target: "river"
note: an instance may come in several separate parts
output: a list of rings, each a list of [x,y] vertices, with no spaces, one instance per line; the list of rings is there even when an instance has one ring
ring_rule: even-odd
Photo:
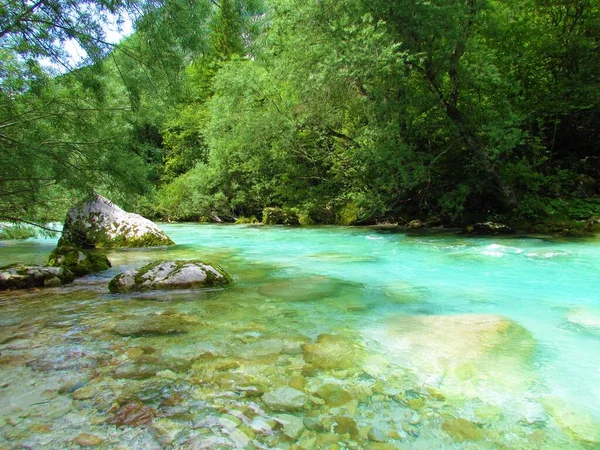
[[[0,448],[61,448],[88,445],[103,448],[207,448],[356,449],[600,448],[600,245],[597,240],[557,241],[525,237],[469,238],[453,235],[409,235],[382,229],[331,227],[298,228],[226,225],[170,224],[161,226],[178,245],[168,248],[113,250],[106,252],[114,268],[63,287],[0,294]],[[113,295],[106,289],[110,279],[123,270],[166,259],[197,259],[219,264],[234,278],[234,285],[221,289]],[[57,240],[0,241],[0,263],[44,263]],[[183,324],[173,335],[163,324]]]

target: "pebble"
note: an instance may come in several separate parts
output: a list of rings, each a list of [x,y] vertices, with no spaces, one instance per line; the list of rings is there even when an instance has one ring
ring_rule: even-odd
[[[250,426],[252,430],[259,432],[263,434],[272,434],[272,428],[270,424],[264,419],[260,417],[256,417],[250,424]]]
[[[333,418],[335,423],[333,429],[336,434],[349,434],[353,438],[359,438],[359,432],[354,419],[347,417],[337,416]]]
[[[333,407],[341,406],[347,403],[352,400],[352,395],[347,391],[343,389],[339,386],[331,383],[327,383],[320,387],[316,392],[316,396],[321,398],[326,402],[328,406]]]
[[[67,393],[71,393],[83,387],[89,383],[90,379],[88,375],[86,374],[76,377],[69,381],[59,388],[58,392],[61,394]]]
[[[291,377],[288,383],[288,386],[298,390],[303,391],[306,384],[306,378],[300,375],[296,375]]]
[[[388,437],[386,433],[382,430],[379,428],[375,427],[370,429],[367,436],[370,441],[379,442],[384,442],[386,441]]]
[[[295,440],[301,435],[305,428],[302,418],[292,415],[286,414],[282,414],[277,416],[277,420],[283,424],[283,433],[288,437],[293,440]]]
[[[81,433],[71,441],[83,447],[90,447],[97,446],[103,443],[104,439],[96,435],[87,433]]]
[[[421,417],[419,414],[415,413],[411,416],[409,423],[413,425],[416,425],[420,423],[421,421]]]
[[[282,387],[265,393],[262,398],[266,405],[275,410],[284,411],[295,410],[304,408],[307,402],[308,396],[302,392],[296,389],[288,387]]]
[[[172,371],[167,369],[168,370],[163,370],[156,373],[156,377],[174,380],[178,378],[178,375]]]

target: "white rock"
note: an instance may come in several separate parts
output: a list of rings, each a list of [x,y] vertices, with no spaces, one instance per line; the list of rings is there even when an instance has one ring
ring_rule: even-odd
[[[100,247],[145,247],[152,246],[173,245],[174,243],[158,226],[151,221],[137,214],[127,212],[123,210],[109,200],[99,195],[95,195],[83,203],[70,209],[67,215],[63,229],[63,235],[59,245],[70,244],[77,246]]]

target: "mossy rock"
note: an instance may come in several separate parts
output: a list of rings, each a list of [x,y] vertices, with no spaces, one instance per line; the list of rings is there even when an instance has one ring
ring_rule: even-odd
[[[63,230],[63,235],[60,240],[58,246],[71,246],[87,248],[115,248],[147,247],[173,245],[174,243],[158,226],[149,220],[137,214],[130,213],[123,210],[109,200],[99,195],[93,195],[82,203],[70,209],[67,215]]]
[[[267,225],[275,225],[279,224],[286,225],[300,225],[300,222],[296,213],[296,212],[290,209],[273,207],[269,207],[263,209],[263,223]]]
[[[71,271],[77,278],[88,274],[107,270],[111,267],[111,263],[105,255],[96,253],[91,253],[72,246],[59,246],[54,249],[49,258],[48,265],[54,267],[62,267]]]
[[[307,344],[303,345],[303,355],[306,362],[316,368],[323,370],[334,370],[349,369],[355,367],[360,364],[363,356],[361,351],[357,348],[351,340],[339,335],[325,334],[320,334],[315,343]]]
[[[200,261],[157,261],[149,264],[138,270],[127,271],[114,277],[109,284],[109,292],[118,293],[155,290],[184,289],[211,287],[225,285],[232,282],[231,278],[220,266]]]
[[[61,267],[31,266],[16,264],[11,265],[0,268],[0,290],[17,289],[25,289],[39,287],[57,287],[63,284],[72,282],[76,276],[69,270]]]

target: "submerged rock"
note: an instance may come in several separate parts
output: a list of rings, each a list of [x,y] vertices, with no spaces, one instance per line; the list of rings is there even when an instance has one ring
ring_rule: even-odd
[[[62,246],[58,246],[54,249],[49,258],[48,265],[54,267],[61,267],[70,271],[77,277],[80,277],[92,273],[104,271],[110,268],[111,264],[106,256],[101,254],[91,253],[75,247],[66,245]]]
[[[357,365],[361,358],[361,353],[350,340],[342,336],[327,334],[319,335],[315,343],[303,345],[303,353],[305,361],[316,368],[324,370],[335,369],[335,370],[352,368]]]
[[[577,327],[584,331],[600,335],[600,308],[584,307],[569,311],[566,317],[568,323]]]
[[[348,392],[339,386],[335,384],[327,383],[322,386],[317,390],[315,394],[320,398],[324,400],[328,406],[332,407],[336,407],[341,406],[347,403],[352,400],[352,395]]]
[[[442,430],[449,434],[454,440],[459,442],[472,441],[477,441],[483,439],[485,436],[485,432],[474,423],[462,418],[447,418],[442,425]]]
[[[260,287],[257,291],[264,296],[273,299],[284,301],[309,301],[322,300],[326,298],[337,297],[349,293],[353,293],[360,285],[322,276],[313,276],[290,279],[285,279],[273,281]]]
[[[276,420],[283,425],[283,433],[292,440],[296,440],[302,433],[305,429],[302,417],[299,417],[288,414],[281,414],[276,416]]]
[[[550,414],[552,418],[566,434],[592,448],[600,448],[600,421],[582,408],[567,404],[562,400],[558,398],[544,398],[543,403],[546,410]]]
[[[175,334],[187,333],[187,326],[178,316],[164,315],[151,315],[147,316],[143,316],[126,319],[118,323],[113,329],[116,334],[127,337],[128,336],[134,337],[145,336],[157,336]]]
[[[62,267],[30,266],[16,264],[0,268],[0,290],[15,289],[23,289],[39,287],[57,287],[63,284],[72,282],[75,278],[72,272]]]
[[[382,328],[373,330],[373,337],[377,340],[390,352],[391,356],[407,363],[407,365],[424,379],[439,379],[441,384],[438,388],[449,394],[495,398],[498,394],[505,395],[509,392],[514,396],[521,395],[529,389],[535,378],[531,363],[536,347],[536,342],[530,332],[516,323],[502,316],[477,314],[460,314],[456,315],[434,315],[398,316],[385,322]]]
[[[265,393],[262,398],[266,405],[270,407],[271,409],[279,411],[291,411],[304,408],[308,400],[308,396],[302,392],[290,387],[283,387]]]
[[[84,202],[70,209],[67,215],[63,230],[63,234],[59,242],[59,246],[68,245],[79,247],[101,248],[120,247],[144,247],[173,245],[174,243],[158,226],[149,220],[137,214],[126,212],[107,199],[99,195],[95,195]]]
[[[92,447],[97,446],[103,443],[104,439],[99,436],[92,434],[86,433],[82,433],[74,438],[72,442],[82,447]]]
[[[167,289],[185,289],[217,286],[230,283],[231,279],[227,273],[217,265],[213,265],[199,261],[163,261],[149,264],[138,270],[127,271],[118,275],[112,279],[109,285],[109,290],[114,293]]]
[[[117,411],[114,414],[107,422],[119,427],[126,426],[133,426],[133,427],[147,424],[152,421],[157,414],[157,411],[153,408],[139,403],[133,402],[124,405]]]

